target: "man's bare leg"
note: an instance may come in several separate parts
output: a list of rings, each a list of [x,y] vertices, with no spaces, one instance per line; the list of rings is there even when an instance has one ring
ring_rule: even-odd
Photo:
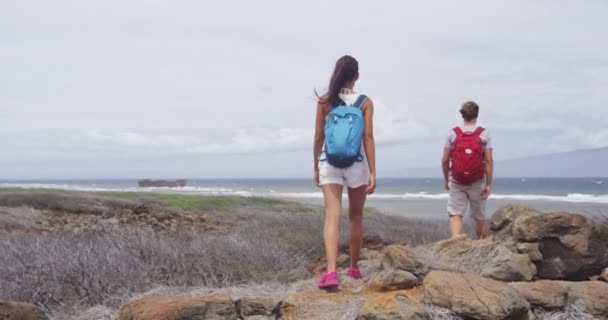
[[[450,226],[451,234],[452,238],[454,238],[461,234],[462,228],[462,216],[458,215],[451,215],[450,220]]]
[[[478,239],[482,239],[486,237],[487,236],[486,223],[485,219],[483,220],[479,220],[475,219],[476,223],[476,234]]]

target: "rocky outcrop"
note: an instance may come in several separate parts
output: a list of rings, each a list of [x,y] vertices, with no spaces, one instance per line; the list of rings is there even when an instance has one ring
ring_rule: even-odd
[[[316,288],[316,277],[296,281],[277,292],[248,296],[237,296],[229,291],[195,296],[169,297],[148,297],[127,303],[119,311],[117,320],[230,319],[259,320],[356,319],[360,320],[453,318],[457,316],[466,319],[509,319],[522,320],[541,319],[549,314],[578,312],[574,318],[587,319],[605,317],[608,313],[608,283],[603,281],[581,281],[543,280],[547,273],[537,272],[537,268],[546,272],[549,264],[555,264],[552,275],[573,277],[575,269],[586,274],[596,270],[594,279],[601,280],[608,278],[608,263],[604,263],[603,247],[595,248],[590,246],[603,243],[608,233],[601,234],[606,226],[581,215],[562,213],[545,214],[521,206],[508,206],[499,210],[492,220],[491,226],[497,233],[492,239],[476,240],[463,236],[417,247],[395,244],[389,245],[375,240],[362,250],[360,265],[364,279],[352,280],[345,275],[351,259],[346,248],[342,248],[338,257],[340,289],[330,292]],[[326,260],[320,258],[300,269],[314,274],[324,269]]]
[[[424,299],[425,303],[433,304],[451,310],[462,317],[486,320],[505,319],[512,319],[526,315],[530,308],[530,304],[513,288],[506,283],[471,274],[446,272],[442,271],[432,271],[426,277],[423,284],[424,290]]]
[[[37,307],[33,305],[28,303],[16,302],[0,301],[0,320],[48,320],[48,318],[42,310]]]
[[[534,282],[527,282],[511,283],[510,285],[518,291],[533,307],[538,307],[547,310],[561,309],[570,306],[574,306],[591,315],[598,316],[608,316],[608,283],[597,281],[589,281],[577,282],[545,280]]]
[[[578,214],[562,212],[541,213],[524,207],[508,206],[497,211],[492,218],[491,228],[496,232],[495,239],[513,241],[520,252],[527,254],[536,265],[538,277],[544,279],[584,280],[591,276],[599,274],[602,269],[608,265],[608,253],[605,249],[608,245],[608,223],[595,222],[592,218]]]

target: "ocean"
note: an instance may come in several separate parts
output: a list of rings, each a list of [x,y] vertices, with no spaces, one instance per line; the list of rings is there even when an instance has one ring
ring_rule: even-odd
[[[187,187],[175,188],[138,188],[136,180],[117,179],[115,180],[6,180],[0,181],[0,187],[43,188],[88,191],[139,192],[157,192],[208,195],[228,195],[249,197],[253,196],[277,198],[322,205],[323,197],[321,190],[314,185],[311,179],[221,179],[217,180],[189,179]],[[595,215],[599,214],[608,216],[608,178],[497,178],[494,183],[491,197],[488,202],[487,216],[503,205],[510,204],[523,204],[532,206],[544,211],[556,211],[561,210]],[[413,217],[423,217],[434,218],[447,216],[446,210],[447,194],[443,188],[442,179],[378,179],[376,193],[368,198],[367,206],[375,208],[385,213]]]

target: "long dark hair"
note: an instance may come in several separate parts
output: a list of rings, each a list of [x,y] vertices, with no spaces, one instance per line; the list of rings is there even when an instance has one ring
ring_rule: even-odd
[[[355,80],[358,74],[358,63],[356,59],[349,55],[345,55],[337,60],[335,67],[330,80],[327,95],[323,97],[316,96],[322,101],[327,103],[331,106],[338,106],[341,102],[339,95],[340,91],[347,82]]]

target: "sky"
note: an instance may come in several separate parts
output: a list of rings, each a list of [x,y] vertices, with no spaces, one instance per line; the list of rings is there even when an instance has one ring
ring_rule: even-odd
[[[438,166],[445,138],[451,127],[460,123],[459,108],[463,101],[474,100],[481,106],[479,123],[489,129],[497,161],[608,145],[608,44],[606,40],[608,1],[331,1],[309,0],[205,1],[185,0],[23,1],[0,1],[0,179],[188,177],[193,178],[272,178],[311,177],[313,172],[312,141],[316,103],[314,91],[325,91],[336,59],[347,53],[359,60],[360,78],[354,90],[368,95],[374,102],[378,176],[397,176],[402,169]]]

